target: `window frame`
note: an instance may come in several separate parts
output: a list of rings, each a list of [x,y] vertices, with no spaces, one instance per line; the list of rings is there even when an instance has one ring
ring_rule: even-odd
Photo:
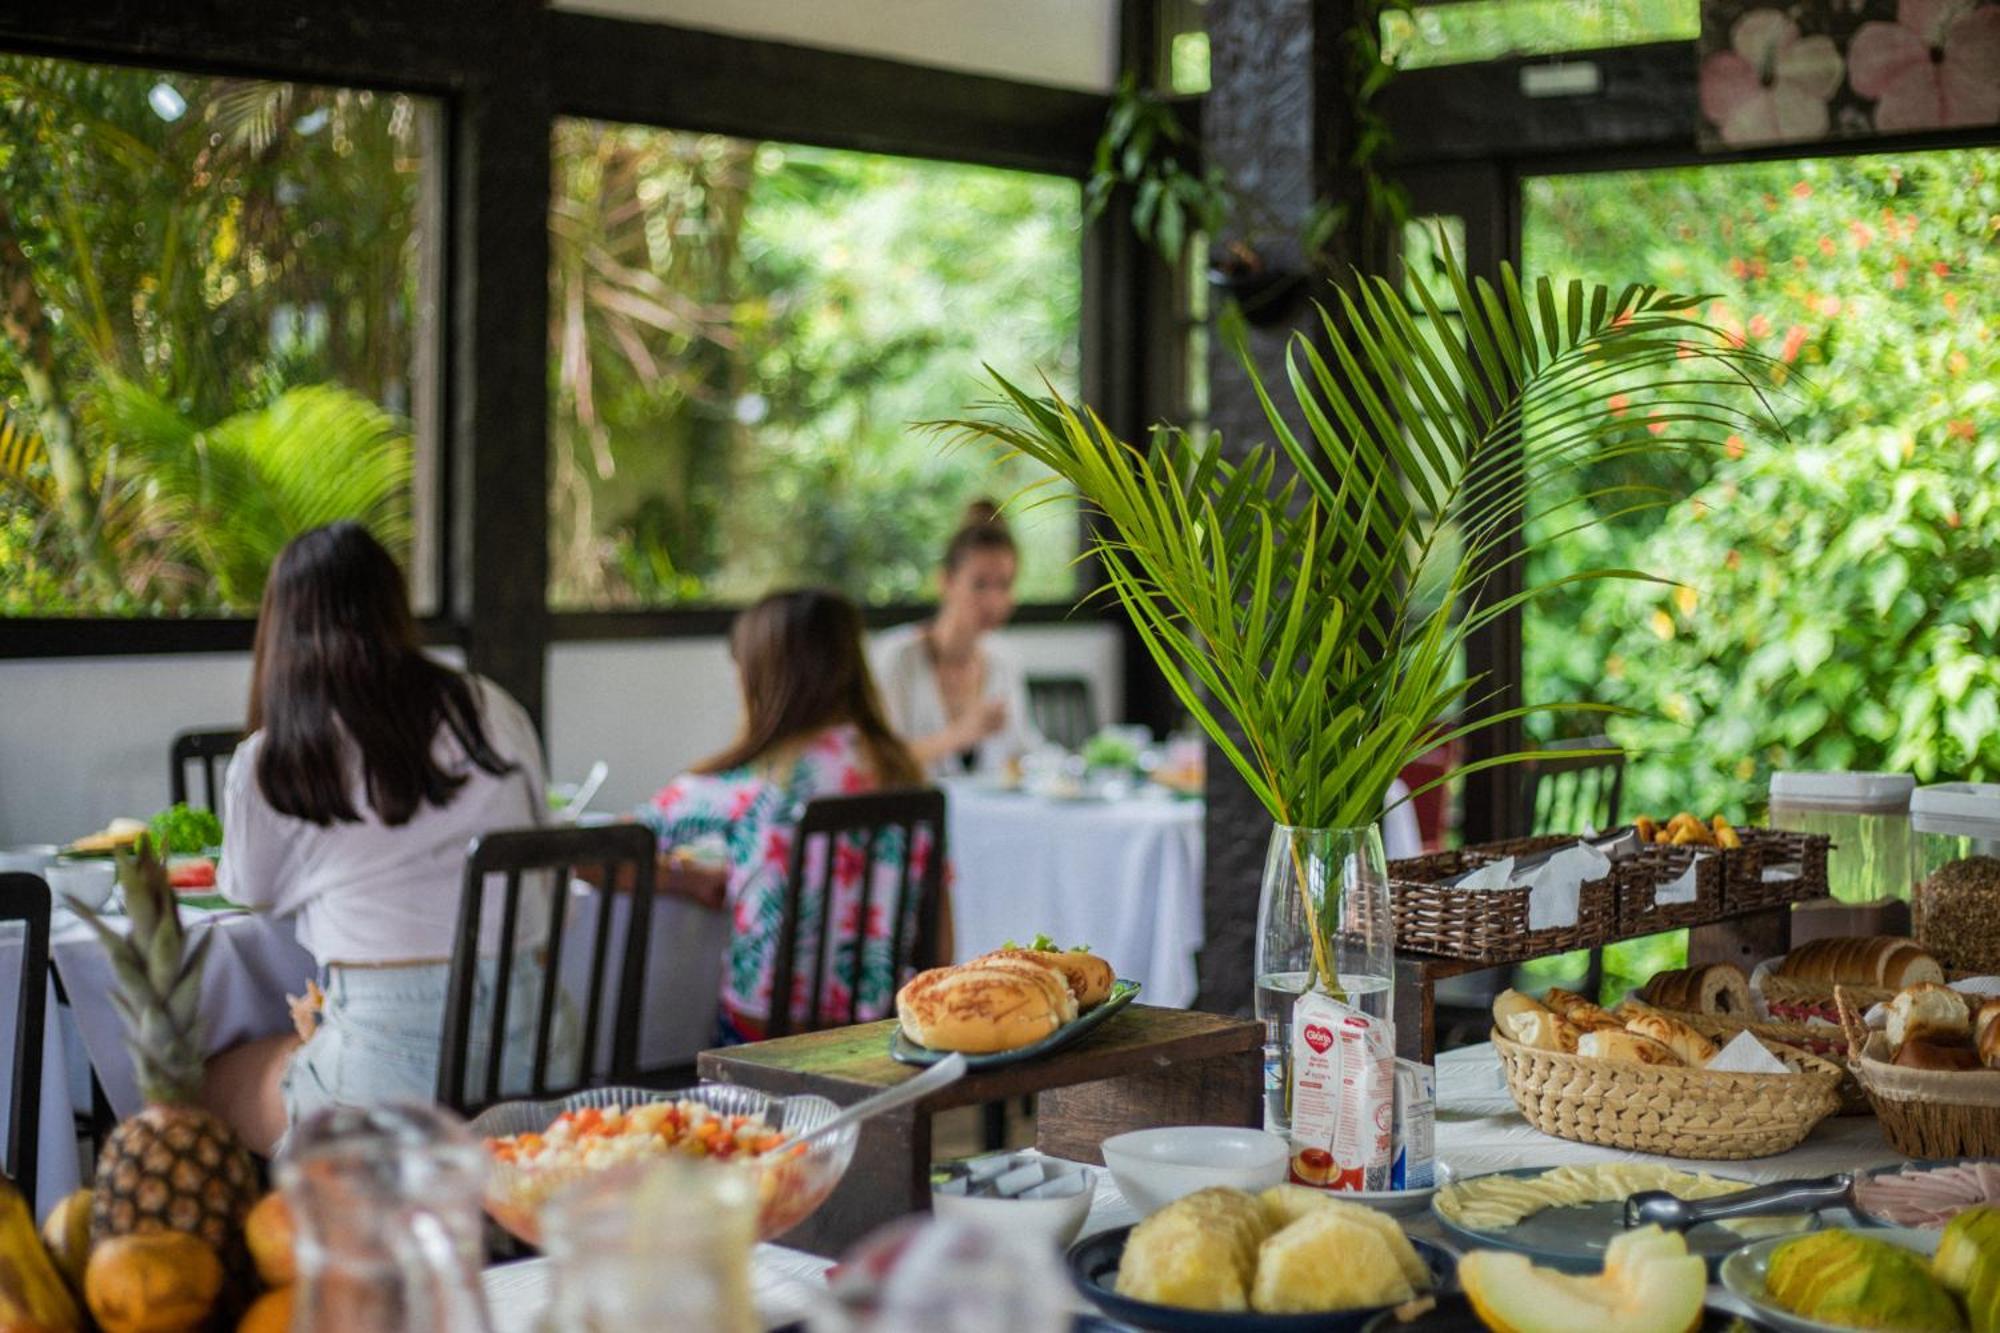
[[[421,622],[426,642],[462,647],[470,667],[493,677],[540,717],[548,646],[558,642],[718,635],[732,607],[556,612],[546,606],[548,413],[545,381],[549,144],[557,117],[584,117],[1086,178],[1110,95],[903,63],[895,60],[544,8],[539,0],[346,0],[337,10],[301,0],[183,13],[130,0],[0,13],[0,51],[100,63],[405,92],[437,100],[444,146],[436,500],[437,610]],[[0,659],[245,652],[254,638],[255,616],[236,617],[24,617],[0,619]],[[1086,228],[1080,247],[1083,295],[1079,356],[1085,398],[1137,376],[1105,358],[1138,355],[1144,341],[1095,334],[1108,310],[1131,309],[1136,276],[1113,256],[1115,215]],[[1090,595],[1099,584],[1086,560],[1076,603],[1023,605],[1021,623],[1100,622],[1117,614]],[[869,608],[869,623],[896,623],[931,611],[925,604]]]

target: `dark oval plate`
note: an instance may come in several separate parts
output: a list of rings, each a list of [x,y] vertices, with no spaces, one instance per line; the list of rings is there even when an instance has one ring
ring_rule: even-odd
[[[1600,1272],[1609,1241],[1624,1231],[1623,1201],[1563,1206],[1541,1210],[1509,1228],[1490,1230],[1468,1228],[1447,1218],[1436,1206],[1442,1187],[1432,1200],[1431,1215],[1450,1241],[1465,1248],[1503,1249],[1527,1254],[1539,1264],[1568,1272],[1584,1274]],[[1704,1223],[1685,1233],[1689,1250],[1707,1260],[1712,1276],[1723,1259],[1731,1252],[1763,1237],[1739,1235],[1717,1223]],[[1545,1173],[1548,1167],[1525,1167],[1484,1174],[1531,1177]],[[1806,1230],[1819,1225],[1816,1215]],[[1722,1179],[1739,1180],[1711,1172]],[[1738,1181],[1753,1186],[1755,1181]]]
[[[1139,1301],[1118,1295],[1112,1286],[1132,1225],[1100,1232],[1074,1244],[1066,1255],[1071,1278],[1078,1291],[1115,1321],[1158,1333],[1359,1333],[1370,1321],[1387,1312],[1387,1307],[1309,1314],[1271,1314],[1201,1311]],[[1439,1244],[1412,1237],[1411,1242],[1431,1271],[1434,1292],[1448,1292],[1453,1285],[1457,1256]]]
[[[1487,1327],[1477,1316],[1463,1295],[1450,1295],[1442,1298],[1432,1310],[1407,1320],[1399,1320],[1393,1311],[1383,1311],[1364,1326],[1363,1333],[1452,1333],[1488,1333]],[[1699,1333],[1726,1333],[1732,1329],[1763,1327],[1726,1312],[1705,1309]]]
[[[1141,982],[1120,978],[1114,981],[1109,996],[1100,1004],[1041,1040],[1012,1050],[982,1054],[972,1054],[965,1057],[968,1070],[975,1071],[1005,1066],[1035,1058],[1068,1045],[1099,1025],[1134,1000],[1141,988]],[[925,1047],[909,1039],[899,1025],[891,1030],[889,1049],[893,1059],[906,1064],[927,1066],[938,1063],[953,1053]]]

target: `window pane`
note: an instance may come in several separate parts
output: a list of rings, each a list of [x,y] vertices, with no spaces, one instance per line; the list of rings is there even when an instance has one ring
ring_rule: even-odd
[[[366,521],[406,563],[420,607],[434,602],[435,542],[429,519],[436,403],[437,123],[434,104],[401,94],[132,69],[0,55],[0,476],[0,613],[13,615],[206,614],[254,611],[271,558],[299,530],[344,517]]]
[[[1784,440],[1732,438],[1712,461],[1654,455],[1607,465],[1568,496],[1537,496],[1542,513],[1567,497],[1579,507],[1545,520],[1530,540],[1620,503],[1588,492],[1612,485],[1664,484],[1694,500],[1553,539],[1531,566],[1536,583],[1578,568],[1633,568],[1672,577],[1682,586],[1616,581],[1563,589],[1527,605],[1524,629],[1527,700],[1588,699],[1638,710],[1609,723],[1610,734],[1630,751],[1625,813],[1755,815],[1774,768],[1912,771],[1920,780],[1994,780],[2000,763],[2000,511],[1993,482],[2000,470],[2000,247],[2000,149],[1978,148],[1541,178],[1525,184],[1525,268],[1616,285],[1639,279],[1710,296],[1701,309],[1709,323],[1774,359]]]
[[[829,582],[872,604],[924,599],[944,545],[970,498],[1006,498],[1041,475],[970,446],[957,448],[915,424],[955,415],[988,396],[982,361],[1024,386],[1044,375],[1068,396],[1077,393],[1081,194],[1076,182],[1009,171],[568,119],[556,126],[552,229],[552,604],[560,608],[740,602],[787,583]],[[1025,600],[1070,600],[1079,532],[1074,503],[1060,499],[1011,515],[1024,554],[1019,593]]]
[[[1383,59],[1401,68],[1410,69],[1493,60],[1509,57],[1593,50],[1642,43],[1696,39],[1700,30],[1700,0],[1460,0],[1452,3],[1420,4],[1410,10],[1387,10],[1381,18]]]

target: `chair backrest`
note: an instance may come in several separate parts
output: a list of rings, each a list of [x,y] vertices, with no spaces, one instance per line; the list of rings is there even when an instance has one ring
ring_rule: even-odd
[[[1059,676],[1029,676],[1026,682],[1030,710],[1037,730],[1042,736],[1070,750],[1079,749],[1098,729],[1092,685],[1088,677],[1063,675]]]
[[[945,793],[928,788],[813,799],[803,812],[792,844],[773,968],[768,1038],[856,1022],[865,926],[875,902],[877,863],[886,847],[899,856],[892,901],[886,904],[891,931],[892,984],[899,986],[905,974],[936,962],[946,856]],[[823,910],[832,899],[843,846],[859,854],[858,910],[850,916]],[[811,904],[812,937],[804,954],[812,963],[807,1016],[795,1021],[790,1004],[807,904]],[[824,1009],[829,966],[850,997],[848,1013],[830,1013]]]
[[[1597,736],[1549,743],[1536,758],[1522,763],[1521,829],[1528,834],[1581,832],[1586,823],[1601,831],[1615,826],[1620,815],[1625,758],[1623,753],[1591,755],[1564,752],[1618,749],[1607,736]]]
[[[190,788],[187,778],[188,766],[199,763],[203,780],[201,805],[212,811],[219,810],[220,791],[217,768],[218,760],[225,764],[245,735],[239,728],[186,729],[174,735],[170,748],[170,791],[173,804],[190,803]]]
[[[0,873],[0,924],[19,922],[24,926],[19,987],[12,1009],[15,1014],[8,1127],[3,1166],[32,1207],[35,1198],[46,994],[49,970],[50,891],[41,877],[27,872]]]
[[[589,827],[554,827],[496,831],[474,839],[468,851],[441,1038],[437,1101],[469,1116],[502,1098],[511,1015],[509,1011],[525,873],[553,873],[527,1088],[506,1088],[507,1094],[543,1098],[563,1095],[596,1082],[631,1083],[637,1073],[637,1038],[642,1015],[656,855],[655,835],[642,825],[628,823]],[[551,1082],[551,1032],[562,989],[563,957],[572,873],[597,867],[600,890],[587,899],[597,910],[590,936],[589,980],[575,1080]],[[487,879],[504,875],[504,891],[498,906],[498,946],[492,958],[491,1005],[484,1061],[467,1093],[466,1077],[481,958]],[[606,1008],[606,982],[614,931],[613,903],[624,895],[630,905],[610,1008],[610,1057],[603,1071],[595,1069]]]

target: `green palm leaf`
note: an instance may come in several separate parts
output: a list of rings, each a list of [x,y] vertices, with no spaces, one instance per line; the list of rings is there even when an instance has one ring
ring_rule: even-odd
[[[1447,252],[1441,274],[1464,327],[1460,340],[1425,333],[1445,325],[1440,302],[1412,275],[1416,310],[1388,280],[1360,278],[1324,312],[1320,339],[1296,338],[1287,353],[1285,385],[1274,391],[1246,361],[1274,439],[1230,463],[1217,441],[1161,429],[1144,449],[1117,438],[1089,408],[1025,391],[995,374],[1001,397],[982,418],[937,425],[1036,460],[1065,481],[1102,517],[1091,540],[1107,584],[1184,705],[1279,824],[1354,827],[1375,821],[1395,775],[1439,741],[1557,705],[1537,704],[1461,723],[1485,688],[1455,670],[1470,632],[1557,584],[1481,599],[1486,571],[1524,556],[1513,549],[1542,495],[1564,474],[1639,452],[1709,449],[1730,431],[1754,430],[1770,420],[1758,392],[1769,362],[1685,313],[1702,299],[1635,285],[1621,290],[1520,280],[1504,265],[1498,284],[1469,278]],[[1584,488],[1616,515],[1668,502],[1658,491]],[[1598,568],[1563,580],[1651,577],[1637,571]],[[1581,508],[1575,526],[1604,521]]]

